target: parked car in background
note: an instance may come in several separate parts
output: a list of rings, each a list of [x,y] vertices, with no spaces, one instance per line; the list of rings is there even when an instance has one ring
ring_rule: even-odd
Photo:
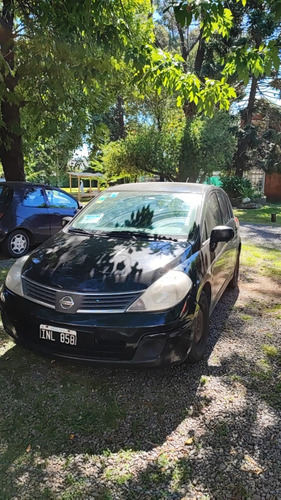
[[[27,256],[17,260],[10,270],[0,296],[3,326],[16,341],[38,351],[56,357],[84,360],[107,365],[155,366],[182,362],[188,358],[192,362],[200,360],[204,355],[208,339],[209,317],[227,286],[237,286],[241,245],[238,223],[235,219],[229,199],[223,190],[217,187],[197,184],[160,182],[121,185],[109,188],[98,196],[58,233]]]
[[[76,199],[61,189],[45,185],[36,184],[27,182],[1,182],[0,187],[0,240],[2,248],[7,255],[16,258],[25,255],[28,251],[31,245],[36,245],[44,241],[61,229],[63,216],[74,216],[79,209],[79,205]]]

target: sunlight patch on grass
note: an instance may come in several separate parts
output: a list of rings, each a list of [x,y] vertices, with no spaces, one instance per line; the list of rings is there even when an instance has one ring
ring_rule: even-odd
[[[235,216],[237,216],[240,222],[251,223],[257,223],[268,224],[274,226],[281,224],[281,203],[276,203],[272,204],[269,204],[259,209],[235,209],[234,212]],[[276,223],[271,223],[271,216],[272,212],[276,214]]]
[[[241,315],[241,319],[245,321],[252,321],[253,319],[254,318],[250,315],[244,314],[245,315]]]
[[[10,267],[10,263],[9,265],[6,266],[8,267],[1,268],[0,271],[0,285],[2,285],[3,284],[5,280]]]
[[[247,244],[249,245],[242,245],[241,260],[241,264],[246,267],[254,267],[258,271],[260,275],[266,276],[273,279],[281,280],[281,251],[271,248],[260,248],[255,245]]]
[[[280,349],[272,345],[270,345],[264,344],[262,347],[263,352],[270,358],[272,359],[281,361],[281,353]]]

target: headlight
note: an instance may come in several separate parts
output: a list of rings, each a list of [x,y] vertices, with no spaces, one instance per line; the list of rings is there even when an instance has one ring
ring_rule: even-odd
[[[192,288],[192,282],[190,278],[181,271],[170,271],[165,275],[163,276],[155,282],[144,292],[142,296],[133,303],[127,310],[128,312],[137,311],[156,311],[165,310],[170,308],[181,302]]]
[[[10,291],[18,295],[23,296],[22,282],[21,277],[22,268],[29,256],[27,255],[16,260],[16,261],[12,266],[10,269],[6,278],[5,285]]]

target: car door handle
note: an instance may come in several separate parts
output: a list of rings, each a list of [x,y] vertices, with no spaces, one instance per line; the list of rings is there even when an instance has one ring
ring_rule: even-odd
[[[61,216],[62,214],[55,212],[54,215],[57,216]]]

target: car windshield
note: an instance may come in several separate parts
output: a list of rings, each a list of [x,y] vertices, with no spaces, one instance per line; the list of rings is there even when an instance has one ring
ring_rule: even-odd
[[[190,193],[150,192],[121,191],[111,192],[103,193],[89,204],[87,208],[79,215],[75,219],[69,231],[83,231],[90,233],[99,232],[125,234],[159,237],[171,236],[186,238],[191,236],[195,227],[196,213],[201,200],[201,195]]]

